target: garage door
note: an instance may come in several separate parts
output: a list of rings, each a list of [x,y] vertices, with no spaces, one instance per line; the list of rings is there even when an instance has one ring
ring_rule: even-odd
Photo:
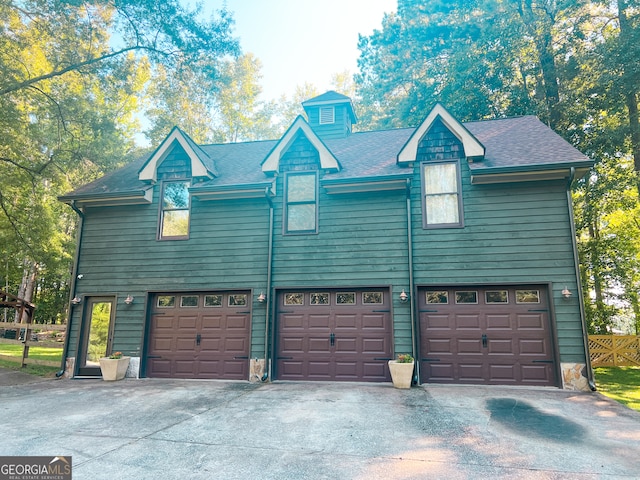
[[[392,357],[392,341],[389,291],[384,289],[364,290],[328,290],[280,292],[278,296],[276,374],[278,379],[285,380],[354,381],[380,382],[390,381],[387,362]]]
[[[450,383],[537,385],[542,386],[557,385],[553,343],[551,333],[549,307],[546,288],[539,286],[460,288],[424,288],[419,290],[421,375],[421,382]]]
[[[249,302],[251,297],[249,292],[227,292],[202,294],[166,293],[155,295],[152,300],[151,324],[146,361],[146,374],[150,377],[232,379],[248,379],[250,344],[250,317]]]

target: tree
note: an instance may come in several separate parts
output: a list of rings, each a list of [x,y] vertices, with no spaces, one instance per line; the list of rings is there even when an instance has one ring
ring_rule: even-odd
[[[135,114],[140,96],[151,66],[163,65],[168,71],[186,71],[191,63],[205,57],[219,57],[236,54],[239,45],[230,36],[231,18],[225,11],[205,22],[198,19],[199,10],[188,11],[176,0],[162,2],[120,0],[116,1],[0,0],[0,256],[10,259],[6,266],[9,285],[17,291],[21,288],[28,300],[39,298],[51,308],[41,310],[48,321],[58,320],[66,295],[68,274],[72,255],[75,215],[57,201],[56,197],[136,157],[133,135],[138,129]],[[218,73],[213,67],[200,71],[203,76],[214,79]]]

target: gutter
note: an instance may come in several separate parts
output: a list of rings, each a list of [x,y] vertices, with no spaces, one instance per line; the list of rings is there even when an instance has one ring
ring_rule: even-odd
[[[407,233],[408,261],[410,298],[410,313],[411,331],[412,353],[415,363],[415,375],[412,383],[419,384],[420,374],[420,363],[416,357],[418,351],[416,331],[417,332],[415,310],[415,289],[413,273],[413,256],[412,233],[411,200],[411,180],[407,178],[406,185]]]
[[[580,311],[582,332],[583,336],[588,385],[592,392],[597,390],[593,369],[591,363],[589,348],[588,335],[586,324],[586,318],[584,306],[584,297],[582,289],[579,261],[577,246],[577,241],[573,208],[573,202],[571,192],[571,185],[575,177],[575,167],[571,167],[569,178],[567,185],[567,197],[570,220],[570,224],[572,239],[572,245],[577,285],[578,298]]]
[[[271,191],[269,185],[265,190],[265,196],[269,205],[269,227],[268,250],[267,281],[266,293],[267,297],[265,319],[265,339],[264,343],[265,369],[261,381],[264,382],[272,376],[272,362],[269,356],[270,324],[269,320],[271,316],[272,294],[272,270],[273,248],[274,214],[274,206],[271,197]]]
[[[61,362],[61,369],[55,374],[58,379],[63,376],[65,372],[66,362],[70,341],[73,310],[74,305],[71,303],[71,299],[75,298],[79,260],[79,256],[83,233],[84,213],[78,209],[75,203],[75,200],[71,200],[69,204],[74,211],[78,214],[79,220],[76,245],[75,258],[72,271],[71,286],[69,297],[67,326]]]

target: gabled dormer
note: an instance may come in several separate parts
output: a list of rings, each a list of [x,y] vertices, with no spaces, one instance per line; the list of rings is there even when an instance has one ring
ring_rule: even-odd
[[[470,162],[482,160],[485,155],[485,146],[472,134],[440,104],[436,105],[414,132],[398,154],[396,162],[400,165],[405,165],[422,160],[446,160],[450,158],[465,158]]]
[[[302,116],[299,115],[283,136],[273,148],[262,162],[262,171],[269,176],[273,175],[280,171],[281,163],[285,157],[296,156],[300,165],[313,163],[316,168],[332,172],[336,172],[341,170],[341,166],[338,160],[334,155],[327,147],[314,129],[306,122]],[[299,147],[293,152],[290,150],[296,145]]]
[[[357,123],[357,119],[351,99],[346,96],[333,91],[330,91],[301,103],[307,116],[309,124],[320,138],[324,139],[345,138],[351,134],[353,124]]]
[[[140,181],[152,183],[157,182],[159,169],[175,168],[170,165],[172,155],[178,154],[180,156],[186,154],[187,162],[180,162],[181,173],[177,176],[204,180],[213,178],[217,176],[213,160],[184,132],[177,127],[174,127],[167,137],[145,163],[139,171],[138,178]]]

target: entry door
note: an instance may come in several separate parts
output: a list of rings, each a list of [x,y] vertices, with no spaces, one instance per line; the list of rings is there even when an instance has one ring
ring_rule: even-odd
[[[115,313],[115,297],[86,297],[84,315],[82,336],[78,352],[77,370],[76,375],[83,376],[101,376],[99,363],[99,359],[112,353],[111,351]]]

